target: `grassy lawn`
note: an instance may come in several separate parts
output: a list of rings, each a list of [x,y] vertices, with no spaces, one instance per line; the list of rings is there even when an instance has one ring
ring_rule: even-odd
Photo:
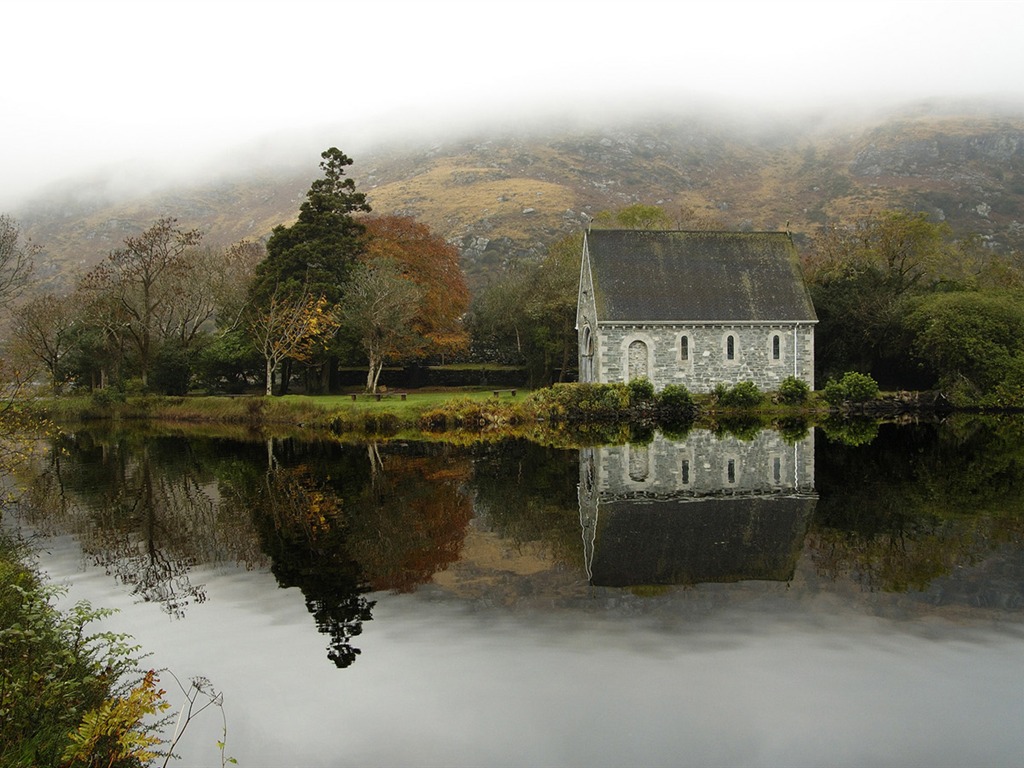
[[[374,395],[358,393],[353,401],[353,394],[313,396],[288,395],[279,399],[285,402],[313,405],[334,412],[357,414],[370,412],[375,413],[390,413],[404,420],[413,418],[419,413],[455,399],[467,399],[477,401],[484,401],[494,398],[497,390],[499,401],[521,400],[530,394],[531,390],[516,388],[514,398],[510,389],[476,388],[457,388],[453,389],[431,389],[383,392],[379,401]],[[406,397],[402,399],[403,392]]]

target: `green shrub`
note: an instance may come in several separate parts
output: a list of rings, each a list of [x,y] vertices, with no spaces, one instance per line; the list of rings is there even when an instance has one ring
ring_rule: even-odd
[[[811,394],[811,390],[808,384],[804,381],[794,376],[789,376],[780,383],[778,390],[779,401],[784,404],[789,405],[799,405],[806,402]]]
[[[877,382],[869,375],[851,371],[845,373],[839,381],[831,379],[826,383],[823,392],[825,400],[831,405],[835,406],[845,402],[866,402],[874,399],[878,396],[879,390]]]
[[[653,384],[645,377],[631,379],[628,385],[630,405],[636,405],[653,400],[655,392]]]
[[[150,389],[155,392],[167,395],[186,395],[190,388],[192,376],[192,365],[190,356],[187,350],[179,346],[171,344],[165,344],[158,351],[154,358],[150,379]]]
[[[876,381],[869,375],[856,372],[847,372],[843,377],[841,383],[845,388],[847,393],[848,399],[854,402],[865,402],[877,398],[879,391],[879,387]]]
[[[693,416],[696,410],[695,402],[690,392],[685,386],[676,384],[669,384],[659,393],[656,400],[659,411],[663,417],[674,418],[689,418]]]
[[[124,391],[111,387],[93,390],[90,397],[92,405],[97,408],[106,409],[118,404],[123,404],[126,399]]]
[[[37,574],[24,562],[25,555],[5,536],[0,536],[0,740],[0,766],[66,765],[141,766],[154,758],[162,723],[157,716],[166,708],[152,672],[142,677],[137,648],[128,644],[126,636],[103,632],[90,634],[86,626],[110,614],[81,602],[64,611],[54,605],[58,591],[41,583]]]
[[[915,301],[905,321],[908,328],[914,336],[913,351],[922,365],[936,376],[938,386],[958,405],[975,405],[990,406],[1005,398],[1005,393],[995,394],[1004,382],[1013,375],[1014,361],[1024,354],[1024,306],[1016,293],[996,293],[965,291],[931,294]]]
[[[749,408],[759,405],[763,400],[764,396],[752,381],[741,381],[731,387],[725,387],[719,394],[719,388],[724,386],[720,384],[716,387],[715,392],[719,404],[726,407]]]
[[[560,384],[534,393],[533,399],[539,412],[551,421],[571,421],[612,420],[625,417],[628,413],[631,400],[631,390],[623,384],[572,383],[574,384]]]

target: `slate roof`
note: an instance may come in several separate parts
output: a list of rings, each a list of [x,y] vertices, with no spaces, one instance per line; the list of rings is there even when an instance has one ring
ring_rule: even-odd
[[[809,322],[817,319],[801,274],[798,254],[787,232],[727,232],[596,230],[588,232],[587,243],[599,322],[715,322],[774,321]]]

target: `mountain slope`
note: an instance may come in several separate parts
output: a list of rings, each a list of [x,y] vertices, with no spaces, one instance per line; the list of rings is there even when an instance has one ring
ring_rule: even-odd
[[[507,259],[539,257],[558,238],[584,227],[595,213],[636,203],[661,205],[677,225],[793,231],[799,242],[825,223],[892,207],[909,207],[949,221],[960,235],[979,233],[993,250],[1013,256],[1024,251],[1024,118],[976,110],[960,112],[925,110],[863,123],[776,122],[755,127],[707,117],[650,117],[597,128],[550,128],[531,132],[469,135],[428,146],[385,147],[357,157],[350,173],[378,213],[412,214],[461,247],[464,265],[473,286],[484,284]],[[174,190],[117,203],[84,202],[89,187],[67,189],[67,194],[32,204],[15,213],[27,234],[44,248],[48,267],[56,279],[87,268],[160,216],[175,216],[182,226],[199,228],[214,247],[266,236],[275,225],[292,221],[317,170],[296,168]]]

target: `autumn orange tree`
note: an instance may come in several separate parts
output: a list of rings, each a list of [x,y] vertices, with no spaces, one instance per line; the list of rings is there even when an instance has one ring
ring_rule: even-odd
[[[424,342],[415,353],[421,356],[438,355],[442,357],[459,353],[468,348],[469,334],[462,321],[469,305],[469,291],[459,261],[459,250],[424,224],[406,216],[389,215],[363,218],[368,240],[363,260],[368,263],[386,260],[394,264],[401,275],[419,286],[421,294],[411,319],[411,327]]]

